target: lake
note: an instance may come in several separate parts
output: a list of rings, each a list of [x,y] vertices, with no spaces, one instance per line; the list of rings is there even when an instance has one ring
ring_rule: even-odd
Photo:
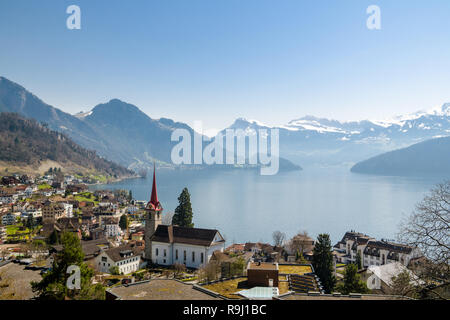
[[[280,230],[290,237],[305,229],[311,236],[316,237],[320,233],[329,233],[334,244],[341,239],[345,232],[352,229],[377,238],[394,239],[402,217],[411,213],[416,203],[420,201],[433,185],[444,180],[439,178],[392,177],[364,175],[352,173],[346,168],[308,168],[302,171],[286,172],[271,176],[260,176],[257,171],[245,170],[217,171],[177,170],[157,170],[157,180],[158,196],[165,212],[173,212],[178,204],[177,198],[184,187],[189,189],[196,227],[217,229],[227,238],[227,244],[234,242],[260,241],[272,242],[272,231]],[[91,186],[91,189],[122,189],[131,190],[135,199],[148,201],[151,193],[152,173],[145,179],[130,179],[111,184]]]

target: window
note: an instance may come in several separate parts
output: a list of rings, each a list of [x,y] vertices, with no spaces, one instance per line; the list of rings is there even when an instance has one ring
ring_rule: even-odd
[[[184,261],[186,261],[186,250],[184,250]]]
[[[192,262],[195,262],[195,252],[192,252]]]
[[[166,257],[166,249],[164,249],[164,257]]]
[[[204,254],[202,251],[201,256],[201,263],[204,263]]]
[[[107,257],[102,257],[102,262],[106,262],[107,261]]]
[[[159,254],[159,251],[157,247],[156,249],[155,253],[156,251],[156,256],[160,255]]]
[[[175,257],[177,261],[178,259],[178,249],[176,249],[175,253]]]

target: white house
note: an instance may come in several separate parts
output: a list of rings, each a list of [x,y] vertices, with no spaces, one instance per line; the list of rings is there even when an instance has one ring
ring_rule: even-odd
[[[119,219],[115,217],[104,217],[101,221],[105,231],[106,236],[109,237],[114,237],[121,236],[123,233],[119,225]]]
[[[399,262],[406,267],[411,259],[421,257],[422,255],[419,249],[407,245],[395,243],[391,241],[383,240],[380,241],[366,235],[352,231],[345,234],[341,241],[336,244],[334,248],[339,252],[342,252],[344,255],[340,257],[342,263],[355,263],[358,253],[361,258],[362,267],[368,267],[374,265],[383,265],[394,262]]]
[[[63,203],[65,214],[66,217],[72,218],[73,216],[73,205],[68,203]]]
[[[31,187],[27,187],[24,191],[24,195],[28,198],[30,198],[32,195],[34,191],[35,190]]]
[[[0,202],[4,204],[10,204],[16,202],[18,198],[18,194],[8,194],[6,195],[1,195],[0,198]]]
[[[105,273],[110,273],[111,267],[117,266],[119,270],[119,273],[128,274],[139,270],[141,263],[141,256],[142,250],[135,246],[129,245],[126,245],[117,247],[101,252],[95,259],[95,265],[98,271]]]
[[[408,273],[410,280],[411,285],[417,285],[423,283],[412,271],[408,269],[402,264],[397,262],[387,264],[378,266],[374,265],[368,267],[366,271],[362,274],[362,278],[367,284],[370,289],[377,290],[381,290],[382,293],[387,294],[392,294],[391,290],[392,288],[392,278],[397,277],[400,273],[404,272]]]
[[[189,268],[198,268],[208,263],[214,251],[219,250],[223,253],[225,242],[219,231],[211,229],[190,228],[177,226],[173,226],[159,225],[151,238],[152,246],[152,262],[161,265],[172,265],[177,263],[186,265]]]

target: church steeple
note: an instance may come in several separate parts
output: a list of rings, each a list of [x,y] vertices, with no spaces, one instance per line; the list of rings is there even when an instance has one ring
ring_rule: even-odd
[[[147,208],[153,209],[158,211],[162,209],[158,200],[157,192],[156,177],[156,169],[154,164],[154,168],[153,179],[151,197],[149,202],[147,206],[149,207]]]
[[[159,202],[158,199],[157,193],[156,176],[156,170],[154,165],[153,181],[152,188],[151,198],[150,202],[156,207],[157,207]]]
[[[150,201],[148,203],[145,210],[146,211],[145,220],[145,258],[151,262],[155,262],[152,259],[153,252],[152,251],[152,237],[158,227],[162,222],[162,213],[163,209],[158,199],[157,193],[156,176],[156,166],[154,166],[152,189]]]

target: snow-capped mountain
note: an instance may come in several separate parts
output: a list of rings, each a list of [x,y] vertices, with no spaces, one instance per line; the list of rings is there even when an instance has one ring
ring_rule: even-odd
[[[284,125],[272,127],[280,129],[280,154],[295,162],[300,162],[304,164],[313,163],[332,164],[353,163],[384,152],[405,147],[424,140],[446,136],[450,136],[450,102],[426,111],[419,111],[411,114],[401,115],[386,120],[368,120],[344,122],[311,116],[307,116],[293,120]],[[239,117],[229,128],[246,130],[271,127],[254,120],[246,120]]]

